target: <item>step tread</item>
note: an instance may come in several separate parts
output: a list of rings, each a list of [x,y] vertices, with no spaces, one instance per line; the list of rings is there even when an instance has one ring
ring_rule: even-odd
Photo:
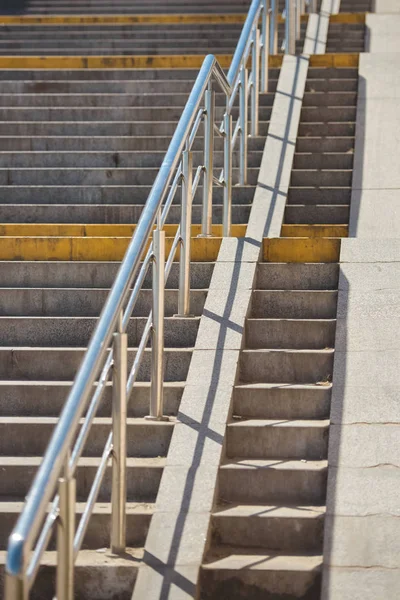
[[[322,567],[323,557],[318,554],[310,554],[292,555],[285,553],[279,553],[265,549],[258,551],[253,548],[243,548],[224,546],[214,547],[211,555],[208,558],[208,562],[202,565],[202,569],[207,570],[218,570],[222,569],[235,571],[244,570],[279,571],[313,571]]]
[[[328,420],[302,420],[298,419],[294,420],[262,419],[248,419],[247,418],[239,419],[232,422],[227,425],[228,428],[240,428],[244,427],[259,428],[271,427],[280,428],[302,428],[325,429],[329,427],[330,421]]]
[[[292,518],[313,519],[325,514],[326,510],[326,506],[308,506],[300,505],[288,506],[240,504],[234,505],[217,505],[215,512],[213,514],[213,518],[217,519],[229,517],[245,518],[249,517],[266,518]]]
[[[0,467],[2,468],[12,466],[37,467],[41,464],[43,459],[41,456],[37,457],[33,456],[0,456]],[[164,468],[166,461],[166,457],[127,457],[127,468]],[[99,466],[101,459],[100,457],[81,457],[78,463],[78,467],[90,467],[94,468]]]
[[[0,416],[0,425],[39,425],[43,424],[50,425],[54,425],[58,423],[59,419],[58,417],[41,416],[40,417],[12,416]],[[142,427],[144,426],[149,427],[166,427],[170,428],[174,426],[177,421],[176,417],[170,416],[168,421],[161,421],[151,420],[141,417],[128,417],[126,421],[127,425],[131,427],[135,426]],[[95,417],[92,422],[92,426],[101,425],[112,425],[112,417]],[[83,423],[86,419],[82,418],[79,423]]]
[[[126,504],[126,510],[127,514],[136,514],[153,515],[155,508],[155,503],[133,502],[128,501]],[[19,514],[22,510],[25,504],[22,500],[5,499],[3,497],[0,501],[0,513],[13,514]],[[111,502],[99,502],[94,505],[93,514],[111,514]],[[82,514],[87,506],[87,502],[76,502],[75,509],[76,514]]]
[[[92,550],[80,550],[77,556],[75,564],[76,568],[89,566],[94,567],[105,565],[111,566],[114,568],[126,568],[131,569],[135,566],[137,567],[143,559],[144,553],[144,548],[126,548],[124,554],[118,555],[112,554],[108,549]],[[57,565],[58,555],[57,551],[45,551],[42,556],[41,565],[54,567]],[[0,551],[0,565],[4,565],[6,561],[7,551]]]
[[[302,390],[308,390],[313,391],[332,387],[332,383],[328,382],[325,384],[314,384],[306,383],[308,384],[292,383],[240,383],[235,386],[236,389],[247,389],[251,390],[256,389],[279,389]]]
[[[227,470],[240,470],[244,469],[253,470],[263,469],[283,471],[297,471],[301,470],[314,471],[319,471],[327,469],[328,464],[328,460],[312,461],[305,461],[297,459],[293,460],[287,459],[254,459],[237,457],[236,459],[230,459],[230,461],[220,466],[220,469]]]

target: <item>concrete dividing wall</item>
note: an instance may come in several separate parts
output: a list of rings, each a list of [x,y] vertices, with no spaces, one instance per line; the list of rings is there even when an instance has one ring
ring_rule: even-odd
[[[324,558],[323,600],[394,600],[400,597],[400,382],[398,375],[400,366],[400,64],[400,36],[394,34],[397,17],[369,15],[367,21],[373,54],[361,54],[355,156],[350,226],[350,239],[342,241],[341,260],[329,454],[328,498]]]

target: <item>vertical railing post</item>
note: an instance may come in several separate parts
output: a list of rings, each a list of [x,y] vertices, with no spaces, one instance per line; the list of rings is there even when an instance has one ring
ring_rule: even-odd
[[[295,23],[295,38],[296,40],[300,40],[301,34],[301,24],[302,4],[302,0],[295,0],[295,16],[296,14]]]
[[[296,35],[296,30],[295,15],[296,11],[295,6],[295,2],[298,0],[286,0],[286,8],[285,31],[285,53],[295,55]]]
[[[212,202],[213,180],[213,161],[214,139],[214,125],[215,103],[215,93],[211,88],[209,83],[209,88],[205,93],[205,105],[204,128],[204,168],[203,193],[202,228],[202,236],[208,236],[212,235]]]
[[[22,573],[24,574],[24,578],[18,578],[11,575],[7,573],[5,575],[5,582],[4,597],[8,600],[29,600],[29,592],[28,587],[25,580],[25,568],[23,568]]]
[[[309,0],[308,8],[308,12],[311,13],[317,13],[317,0]]]
[[[151,370],[150,414],[148,418],[159,420],[163,418],[163,386],[164,364],[164,303],[165,281],[165,231],[162,231],[157,224],[157,229],[153,232],[153,249],[154,255],[152,268],[153,282],[153,292],[152,315],[153,320],[152,329],[152,347]]]
[[[239,116],[240,120],[240,154],[239,177],[239,185],[247,185],[247,165],[248,143],[248,73],[245,65],[243,63],[240,72],[240,89],[239,96],[240,112]]]
[[[264,93],[268,93],[269,73],[268,75],[269,65],[268,63],[269,59],[269,22],[270,18],[269,11],[269,0],[263,0],[262,19],[261,45],[262,49],[261,62],[261,91]]]
[[[224,118],[224,179],[223,202],[223,236],[226,237],[230,236],[231,232],[232,195],[232,118],[231,114],[225,113]]]
[[[257,27],[255,27],[253,33],[252,56],[252,76],[251,99],[251,136],[258,136],[259,124],[259,80],[260,70],[259,55],[260,37],[260,33]]]
[[[57,600],[74,600],[74,551],[75,517],[76,487],[75,479],[71,476],[69,468],[69,455],[66,461],[64,475],[59,481],[59,512],[57,528],[57,561],[56,594]]]
[[[111,529],[111,551],[117,554],[125,551],[126,543],[126,500],[127,496],[126,487],[127,433],[127,397],[126,393],[127,383],[127,359],[128,347],[127,334],[122,332],[122,313],[121,313],[118,326],[118,332],[114,334],[113,345],[113,377],[112,400],[112,425],[113,441],[112,464]]]
[[[275,55],[278,53],[278,0],[271,0],[271,4],[270,27],[270,54]]]
[[[179,284],[178,307],[178,316],[189,316],[190,312],[190,268],[191,246],[192,197],[192,152],[185,150],[182,156],[182,169],[183,173],[182,182],[181,215],[181,222],[180,226],[181,230],[180,261]]]

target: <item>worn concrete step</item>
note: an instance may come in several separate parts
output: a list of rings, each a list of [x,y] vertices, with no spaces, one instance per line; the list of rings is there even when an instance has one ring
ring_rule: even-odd
[[[64,318],[73,317],[98,317],[109,294],[109,289],[96,288],[92,289],[50,288],[12,288],[0,287],[0,321],[7,317],[60,317]],[[137,317],[147,317],[152,307],[152,290],[142,289],[139,294],[132,316]],[[191,314],[197,316],[201,316],[207,294],[207,289],[199,290],[191,290],[190,300]],[[167,289],[165,293],[165,317],[172,317],[178,313],[178,290]],[[82,327],[85,328],[84,321],[80,321]],[[62,327],[61,321],[59,321],[60,327]],[[75,321],[77,326],[79,321]]]
[[[235,420],[227,426],[226,439],[226,454],[228,459],[238,456],[242,458],[261,459],[282,459],[321,460],[327,459],[329,425],[329,421],[309,420],[291,420],[287,422],[259,419],[247,420]]]
[[[339,264],[329,263],[266,263],[260,262],[257,266],[257,276],[255,286],[257,290],[319,290],[323,291],[334,290],[338,289],[339,268]]]
[[[56,153],[52,151],[40,152],[0,152],[0,169],[6,168],[10,169],[21,168],[26,169],[34,168],[39,169],[50,168],[54,169],[69,168],[79,169],[86,168],[106,168],[110,169],[121,168],[160,168],[165,155],[164,151],[151,151],[147,152],[139,151],[60,151]],[[262,151],[253,151],[248,154],[248,166],[252,168],[259,168],[262,157]],[[224,155],[222,151],[215,151],[214,168],[223,168]],[[204,153],[200,151],[193,151],[193,159],[195,166],[204,163]],[[239,167],[239,158],[238,153],[234,153],[232,158],[234,167]],[[339,162],[339,167],[335,167],[337,161],[333,163],[332,168],[347,168],[342,160],[343,166]],[[309,164],[315,168],[315,158]],[[339,157],[346,156],[339,153]]]
[[[145,57],[150,56],[175,56],[179,59],[185,53],[202,56],[211,53],[216,53],[232,55],[236,46],[235,42],[216,44],[212,42],[199,42],[197,46],[185,45],[177,48],[172,39],[169,45],[149,45],[138,47],[136,44],[122,43],[113,44],[109,42],[93,44],[87,42],[71,48],[68,44],[63,48],[55,43],[53,47],[39,48],[38,50],[33,43],[30,47],[23,46],[21,47],[0,48],[0,56],[6,57],[10,55],[16,56],[33,57],[41,56],[50,57],[57,57],[61,55],[65,55],[73,57],[89,56],[113,56],[115,55],[132,57],[132,55]]]
[[[337,291],[329,290],[253,290],[250,315],[252,318],[263,319],[335,319],[337,308]]]
[[[23,347],[0,347],[0,378],[6,381],[21,379],[37,381],[37,380],[70,381],[74,378],[87,348],[57,348],[39,347],[35,348]],[[191,348],[165,348],[164,361],[165,366],[164,381],[185,381],[190,363],[192,352]],[[146,349],[144,354],[138,376],[137,381],[149,381],[151,366],[151,349]],[[128,350],[128,368],[131,368],[133,360],[136,355],[136,350]]]
[[[252,349],[258,349],[262,348],[271,349],[321,349],[334,347],[336,323],[335,319],[328,319],[324,320],[318,319],[309,320],[305,319],[287,319],[283,318],[271,319],[251,319],[246,319],[245,332],[245,343],[247,348]]]
[[[323,122],[319,121],[313,122],[309,122],[301,121],[298,130],[298,136],[303,137],[322,137],[333,136],[342,137],[355,136],[355,121],[340,122],[338,121],[332,122]],[[0,134],[4,136],[2,127],[0,122]]]
[[[161,86],[159,92],[145,93],[140,89],[137,94],[127,93],[117,93],[110,90],[105,93],[81,93],[77,92],[71,93],[45,93],[37,94],[5,93],[1,88],[0,101],[0,107],[57,108],[100,108],[109,107],[135,108],[140,107],[144,108],[153,107],[180,106],[184,107],[188,97],[188,91],[180,92],[174,89],[173,93],[164,91]],[[274,93],[259,95],[259,107],[271,107],[273,103]],[[217,94],[216,99],[216,106],[223,106],[225,99],[225,94]]]
[[[349,228],[348,225],[338,224],[332,224],[328,225],[324,224],[314,224],[310,225],[304,224],[283,224],[281,230],[281,236],[286,237],[313,238],[341,238],[348,237],[348,232]]]
[[[241,352],[239,370],[239,382],[244,383],[279,383],[284,382],[289,384],[296,383],[314,384],[332,381],[334,351],[332,349],[314,350],[270,350],[260,349],[254,350],[246,349]]]
[[[322,186],[345,187],[351,187],[353,172],[352,168],[344,169],[343,168],[337,169],[330,168],[320,169],[316,169],[311,167],[300,169],[297,168],[293,169],[291,174],[290,185],[297,186],[301,186],[318,187]],[[111,172],[114,174],[115,170]]]
[[[72,385],[72,381],[29,381],[19,380],[17,381],[0,381],[0,416],[45,417],[58,417],[70,390]],[[128,405],[128,418],[142,418],[149,414],[150,382],[137,382]],[[173,416],[177,414],[184,387],[185,381],[164,382],[164,415]],[[103,397],[96,413],[97,417],[110,417],[112,408],[112,385],[110,381],[106,387]]]
[[[156,498],[166,458],[135,458],[127,457],[127,501],[132,502],[139,502],[154,503]],[[0,456],[0,465],[2,476],[2,485],[0,489],[0,499],[7,500],[11,497],[24,498],[28,493],[37,469],[41,463],[43,457],[21,456]],[[76,472],[77,500],[86,502],[100,462],[100,458],[86,457],[80,459]],[[109,463],[101,486],[97,502],[110,502],[111,494],[111,462]]]
[[[326,48],[326,53],[361,53],[365,51],[365,45],[364,41],[360,42],[349,42],[345,40],[340,40],[336,42],[332,41],[327,43]]]
[[[152,185],[160,169],[153,167],[125,167],[95,168],[73,167],[59,168],[55,167],[43,168],[36,167],[28,168],[24,167],[18,168],[0,168],[0,185],[63,185],[67,186],[86,185],[96,186],[115,185]],[[256,185],[260,168],[250,167],[248,171],[248,185]],[[238,168],[233,168],[233,177],[236,182],[239,176]],[[215,174],[219,176],[216,169]]]
[[[356,77],[352,78],[345,79],[341,78],[333,79],[314,79],[308,76],[305,86],[305,93],[316,92],[357,92],[358,86],[358,82]]]
[[[304,419],[308,420],[315,419],[329,419],[332,384],[321,385],[275,384],[260,383],[256,384],[238,384],[234,389],[233,402],[233,415],[251,419],[273,419],[277,420]]]
[[[97,503],[94,508],[83,542],[82,549],[86,550],[104,548],[110,547],[111,504],[107,503]],[[126,519],[127,523],[126,532],[126,542],[128,547],[140,546],[144,546],[154,509],[154,505],[150,503],[127,503],[126,508]],[[8,537],[11,533],[13,527],[23,507],[23,501],[0,501],[0,549],[5,550],[7,546]],[[76,503],[76,527],[85,508],[85,503]],[[48,550],[55,550],[55,541],[53,538],[48,546]]]
[[[220,501],[243,504],[290,505],[298,504],[311,505],[324,505],[326,495],[327,461],[318,461],[266,460],[243,458],[238,458],[234,461],[230,461],[220,467],[219,474],[219,495]]]
[[[126,136],[115,137],[97,136],[88,137],[70,136],[39,136],[29,137],[10,137],[2,136],[0,140],[1,148],[5,151],[43,152],[50,151],[75,151],[84,152],[104,151],[108,152],[119,151],[157,151],[166,152],[171,141],[171,136],[138,136],[134,137]],[[265,143],[265,138],[260,137],[249,137],[248,142],[249,152],[263,150]],[[204,151],[204,138],[200,135],[194,140],[193,151]],[[216,151],[223,151],[223,140],[218,137],[214,141],[214,147]]]
[[[296,187],[291,185],[288,194],[288,204],[291,205],[297,204],[302,205],[349,205],[351,198],[351,186],[344,186],[340,187],[332,186],[322,186],[318,187],[308,186],[300,186]]]
[[[325,508],[318,506],[288,506],[244,505],[224,505],[218,506],[212,517],[213,538],[217,544],[240,546],[249,548],[249,554],[251,548],[266,548],[280,552],[297,553],[318,552],[322,553],[323,529],[324,524]]]
[[[301,109],[301,123],[336,122],[348,122],[355,121],[356,117],[356,107],[355,106],[306,106]]]
[[[8,185],[0,186],[0,207],[9,204],[46,205],[78,205],[82,204],[105,205],[113,205],[117,206],[126,205],[132,206],[145,204],[151,191],[152,185],[84,185],[70,186],[48,185],[31,186],[27,185]],[[250,204],[253,199],[255,187],[250,185],[244,186],[234,185],[232,189],[232,204]],[[223,189],[214,187],[213,192],[213,205],[222,204],[223,200]],[[192,202],[197,205],[202,203],[203,185],[200,184]],[[172,203],[180,205],[181,199],[178,192]],[[133,197],[136,204],[132,205]],[[83,223],[91,223],[84,220]]]
[[[1,343],[5,346],[23,347],[28,345],[33,347],[38,346],[62,348],[70,348],[87,346],[98,322],[98,317],[47,317],[25,316],[13,317],[3,315],[0,319],[0,335]],[[194,317],[186,319],[182,318],[166,317],[164,321],[164,342],[166,347],[179,348],[191,347],[195,346],[200,317]],[[137,347],[140,343],[148,318],[148,316],[131,318],[127,329],[128,337],[128,342],[131,347]]]
[[[114,282],[117,273],[121,262],[88,262],[64,261],[60,262],[54,261],[47,262],[27,261],[10,261],[0,262],[0,286],[7,288],[54,288],[95,289],[110,288]],[[208,289],[214,267],[214,262],[199,262],[191,261],[191,289]],[[173,263],[166,285],[166,289],[177,289],[179,284],[179,263]],[[143,284],[143,289],[149,289],[152,285],[151,266]]]
[[[262,261],[274,263],[338,263],[340,250],[340,239],[314,238],[305,239],[295,238],[264,238],[262,249]]]
[[[88,205],[76,204],[59,205],[55,204],[12,204],[0,205],[0,223],[18,223],[22,222],[33,223],[59,223],[126,224],[137,223],[143,209],[143,204],[134,205],[102,204],[92,204]],[[242,205],[232,205],[232,223],[237,224],[247,223],[251,206],[247,203]],[[181,214],[180,204],[174,204],[168,214],[167,223],[171,224],[180,222]],[[202,221],[202,208],[200,204],[195,204],[192,210],[192,223],[199,225]],[[212,212],[213,216],[213,223],[222,224],[222,205],[214,204]],[[136,194],[133,186],[131,190],[132,197]],[[104,255],[103,260],[111,260]],[[98,258],[88,260],[98,260]]]
[[[28,456],[40,456],[45,452],[54,428],[58,421],[57,417],[0,417],[0,455],[5,456],[23,457]],[[127,453],[129,457],[154,458],[161,456],[166,456],[175,423],[175,419],[172,416],[170,421],[154,421],[143,419],[127,419]],[[112,428],[112,419],[105,417],[96,417],[92,423],[90,431],[82,453],[85,457],[100,457],[103,451],[110,432]],[[25,435],[28,430],[30,435]]]
[[[321,204],[309,205],[304,205],[296,204],[292,205],[288,204],[285,208],[285,215],[284,219],[287,224],[334,224],[347,224],[349,221],[350,206],[346,205],[327,205]]]
[[[320,106],[329,107],[337,107],[341,106],[346,107],[355,106],[357,102],[357,92],[353,91],[350,92],[346,91],[325,91],[314,91],[310,92],[306,91],[303,98],[303,107],[316,107]]]
[[[354,152],[355,141],[355,137],[343,137],[332,136],[328,137],[298,137],[296,144],[296,152],[301,153],[311,152],[313,153],[317,152],[326,153],[341,153]]]
[[[174,120],[168,121],[164,120],[163,112],[158,106],[158,114],[163,120],[157,121],[148,121],[140,120],[138,115],[136,120],[127,119],[122,121],[105,120],[108,117],[104,114],[104,120],[79,121],[73,120],[52,121],[48,120],[42,121],[37,120],[15,121],[7,120],[4,114],[0,114],[0,136],[94,136],[154,136],[158,134],[162,136],[173,136],[178,120],[182,112],[182,107],[177,111]],[[261,120],[259,124],[259,136],[267,136],[269,121]],[[344,135],[354,135],[354,123],[352,132]],[[314,125],[311,130],[316,131]]]
[[[340,152],[322,152],[320,148],[314,148],[314,150],[309,152],[296,152],[294,157],[293,168],[301,170],[316,169],[348,170],[353,168],[354,150],[352,149],[346,153]],[[122,161],[124,157],[124,154],[122,154]]]
[[[55,79],[49,79],[44,72],[45,79],[29,78],[29,72],[25,79],[6,79],[2,78],[1,94],[21,95],[21,103],[24,95],[40,97],[56,94],[67,95],[78,95],[80,91],[84,95],[102,95],[107,94],[120,95],[131,94],[138,98],[151,94],[188,95],[192,89],[195,77],[194,71],[187,74],[187,78],[161,78],[154,79],[149,75],[148,79],[141,78],[135,79],[121,73],[121,79],[109,80],[99,77],[98,80],[92,77],[85,79],[82,72],[77,71],[78,76],[74,76],[74,72],[69,71],[70,75],[68,80],[58,78],[55,72]],[[0,77],[2,72],[0,69]]]
[[[315,80],[316,79],[328,81],[332,79],[358,79],[358,67],[321,67],[310,67],[308,71],[307,77],[307,81]]]
[[[81,600],[92,600],[95,591],[97,600],[105,600],[109,599],[110,587],[105,583],[111,580],[113,592],[118,600],[130,600],[144,552],[143,548],[127,548],[126,553],[120,556],[113,555],[107,550],[100,552],[96,550],[84,550],[79,553],[76,560],[74,571],[75,575],[74,591]],[[36,577],[35,582],[30,594],[31,600],[40,600],[44,598],[53,598],[55,594],[57,551],[46,551],[41,561],[41,567]],[[0,579],[4,579],[5,559],[5,552],[0,559]]]
[[[265,548],[259,550],[250,548],[223,546],[217,546],[207,558],[207,563],[202,565],[201,573],[202,599],[207,600],[241,600],[246,597],[255,600],[274,600],[285,597],[289,600],[302,597],[303,600],[319,600],[321,591],[322,567],[323,560],[321,555],[308,555],[278,554],[273,550]]]

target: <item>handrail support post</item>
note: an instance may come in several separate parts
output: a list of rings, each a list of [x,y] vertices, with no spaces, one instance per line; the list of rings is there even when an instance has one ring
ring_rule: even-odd
[[[112,461],[111,528],[111,551],[115,554],[120,554],[124,552],[126,547],[126,502],[127,494],[126,489],[127,431],[127,368],[128,346],[127,334],[122,332],[121,322],[118,332],[114,334],[113,347],[113,354],[114,362],[113,366],[112,411],[112,422],[113,444]]]
[[[296,50],[296,8],[297,0],[286,0],[286,8],[285,31],[285,53],[288,54],[294,55]]]
[[[262,19],[262,27],[261,34],[262,38],[261,42],[262,48],[261,62],[262,60],[261,73],[261,89],[262,93],[268,93],[269,77],[269,27],[270,23],[269,6],[269,0],[263,0]]]
[[[214,139],[214,126],[215,104],[215,93],[211,88],[205,91],[205,105],[204,128],[204,166],[203,195],[202,226],[202,236],[212,236],[212,203],[213,181],[213,161]]]
[[[278,54],[278,0],[271,0],[271,6],[270,29],[270,54],[274,55]]]
[[[229,237],[231,233],[232,194],[232,150],[231,146],[232,142],[232,118],[231,114],[225,113],[224,118],[224,178],[223,201],[223,237]]]
[[[243,64],[240,73],[240,90],[239,92],[240,96],[239,100],[240,106],[240,157],[239,180],[239,184],[243,186],[247,184],[247,174],[248,152],[248,72],[246,66]]]
[[[181,217],[181,226],[180,262],[179,281],[178,308],[178,316],[185,317],[190,316],[190,269],[191,247],[192,198],[193,160],[193,156],[192,152],[185,150],[182,157],[182,171],[183,175],[182,180]]]
[[[76,481],[70,474],[67,459],[66,464],[64,477],[59,479],[59,512],[57,530],[57,561],[56,594],[57,600],[74,600],[74,546],[75,524]]]
[[[260,34],[259,29],[255,26],[253,33],[252,58],[252,76],[251,99],[251,136],[258,136],[259,126],[259,93],[260,71],[260,63],[259,61],[260,55],[259,51],[260,47]]]
[[[163,420],[163,388],[164,366],[164,313],[165,291],[165,232],[158,227],[153,233],[153,245],[152,284],[153,288],[152,315],[153,320],[152,327],[151,385],[150,396],[150,413],[148,418],[152,420]]]

